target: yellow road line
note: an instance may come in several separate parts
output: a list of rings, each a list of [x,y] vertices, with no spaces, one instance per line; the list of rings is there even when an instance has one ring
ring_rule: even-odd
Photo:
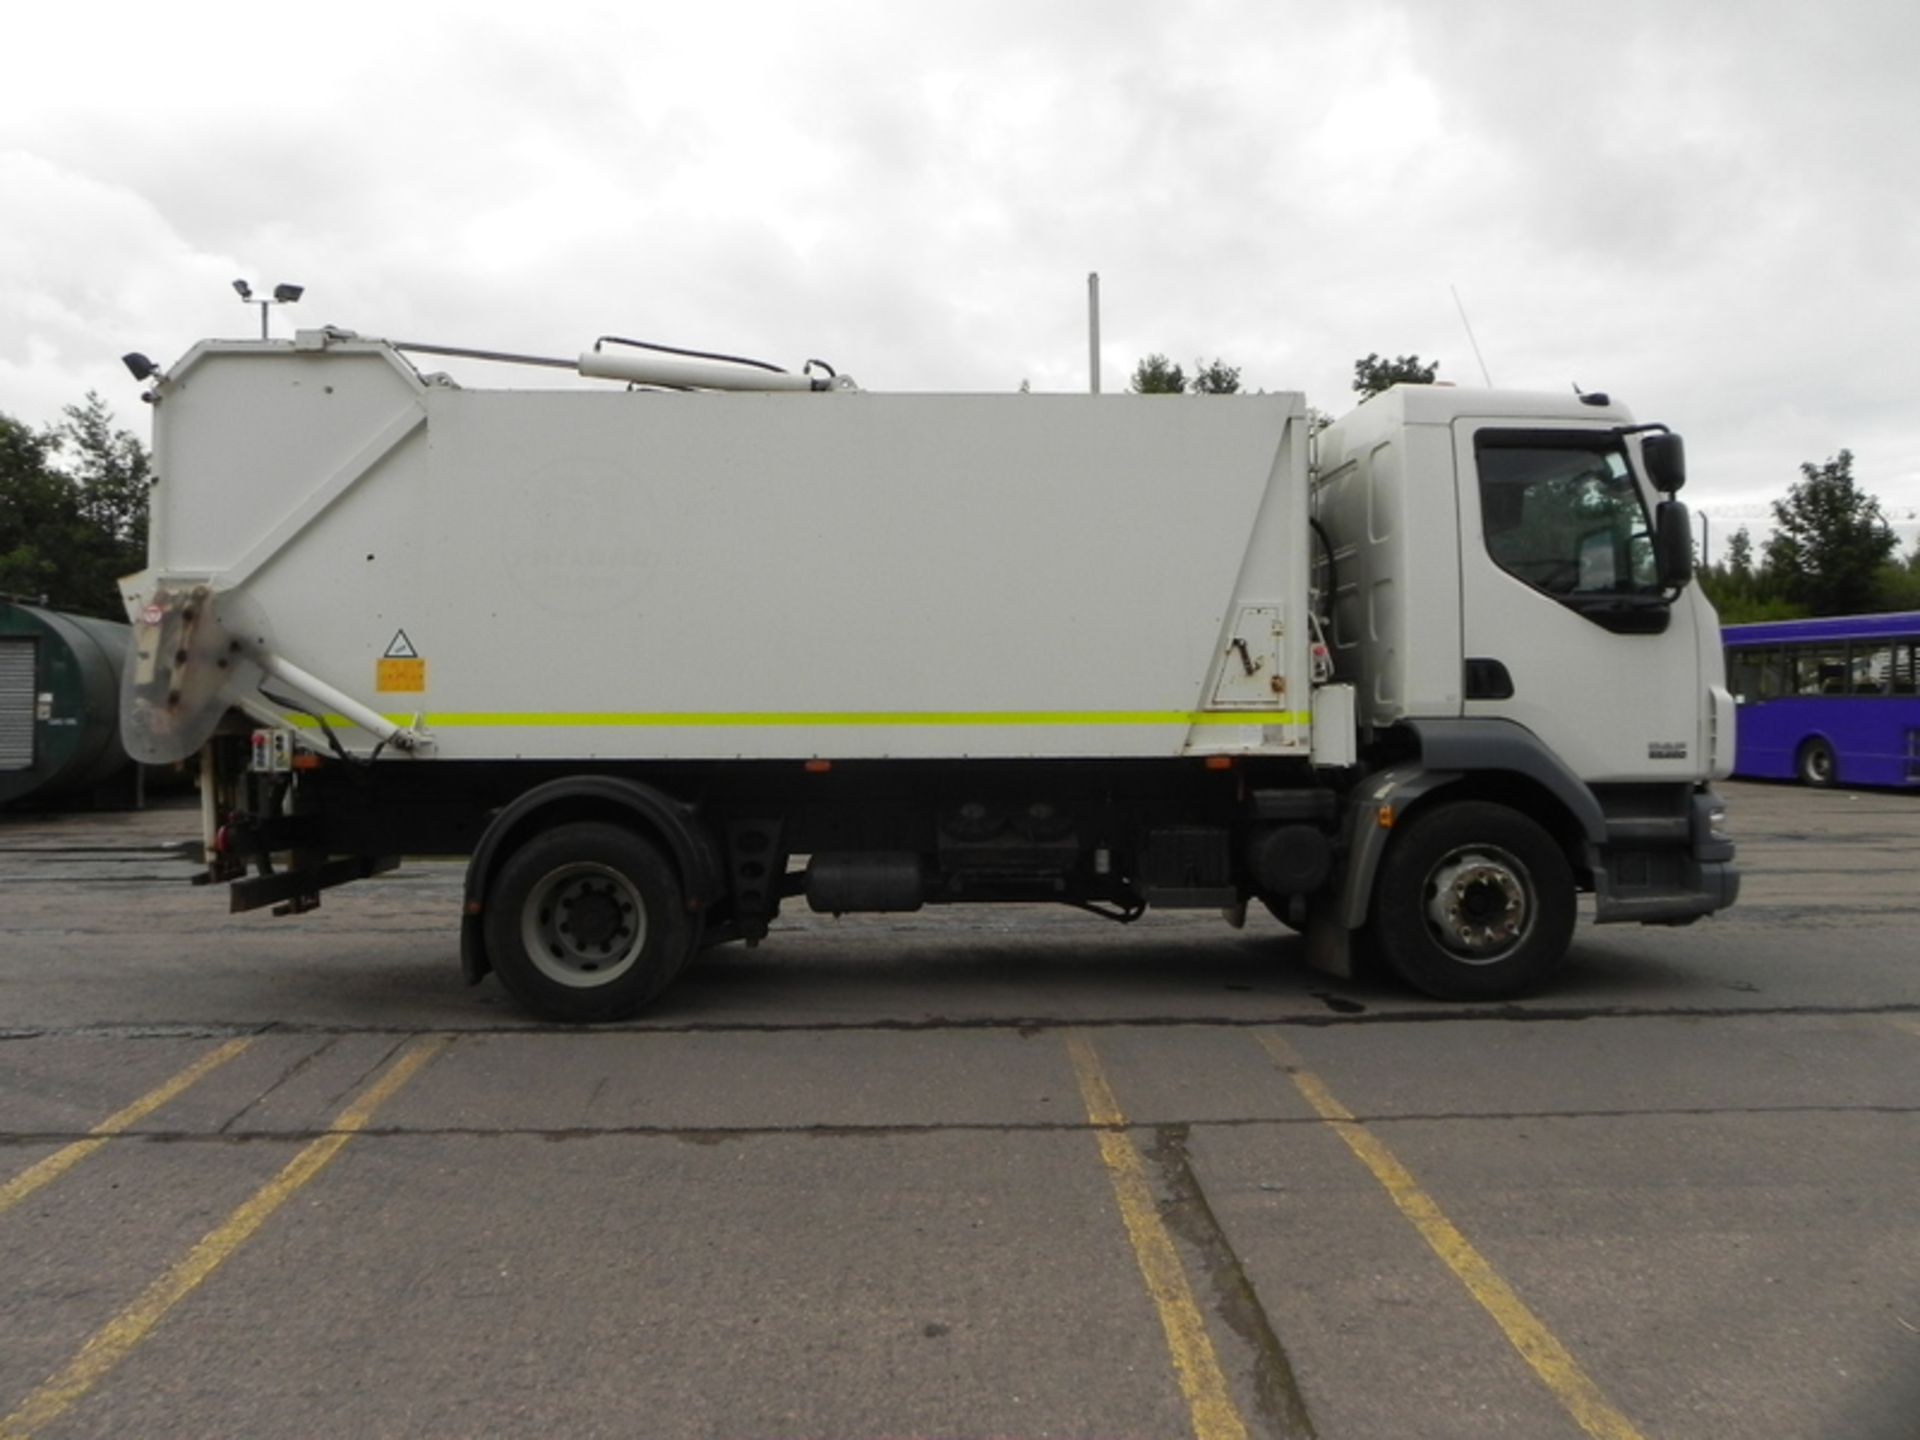
[[[376,1110],[453,1041],[451,1035],[426,1038],[403,1054],[334,1121],[328,1132],[306,1146],[283,1169],[195,1245],[186,1256],[90,1338],[70,1362],[44,1382],[0,1423],[0,1440],[24,1440],[73,1406],[136,1346],[161,1319],[239,1249],[295,1192],[314,1177],[370,1120]]]
[[[243,1052],[252,1042],[251,1037],[233,1039],[200,1058],[142,1097],[88,1130],[89,1138],[71,1143],[0,1186],[0,1214],[59,1177],[83,1159],[181,1093],[216,1068]]]
[[[1608,1400],[1573,1357],[1447,1217],[1385,1145],[1366,1129],[1306,1066],[1291,1044],[1279,1034],[1262,1030],[1256,1037],[1306,1100],[1372,1174],[1427,1243],[1496,1322],[1512,1344],[1582,1428],[1597,1440],[1642,1440],[1640,1433]]]
[[[1920,1036],[1920,1019],[1905,1017],[1890,1017],[1893,1025],[1916,1036]]]
[[[1142,1158],[1124,1129],[1128,1121],[1117,1103],[1090,1039],[1080,1031],[1069,1031],[1067,1043],[1090,1122],[1096,1127],[1100,1149],[1142,1277],[1157,1310],[1180,1387],[1187,1401],[1196,1440],[1245,1440],[1247,1430],[1228,1392],[1226,1381],[1170,1236],[1159,1216]]]

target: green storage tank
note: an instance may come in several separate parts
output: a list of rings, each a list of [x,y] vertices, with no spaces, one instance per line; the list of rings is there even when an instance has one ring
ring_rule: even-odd
[[[119,690],[130,642],[129,626],[0,599],[0,806],[27,799],[50,800],[104,785],[131,764],[119,737]]]

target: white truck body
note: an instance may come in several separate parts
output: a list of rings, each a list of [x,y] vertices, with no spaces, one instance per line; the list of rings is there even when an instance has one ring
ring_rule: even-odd
[[[234,906],[311,907],[322,887],[386,869],[395,853],[472,853],[464,946],[470,977],[492,968],[533,1008],[582,1020],[627,1013],[661,989],[701,942],[762,936],[782,897],[805,893],[817,910],[902,909],[937,900],[1055,899],[1130,919],[1148,904],[1219,905],[1237,920],[1255,898],[1308,932],[1315,962],[1341,971],[1356,933],[1433,994],[1500,996],[1538,982],[1565,949],[1575,888],[1595,891],[1598,919],[1682,923],[1733,902],[1738,882],[1706,782],[1727,772],[1733,739],[1713,613],[1686,578],[1684,509],[1654,492],[1681,484],[1679,450],[1603,400],[1400,386],[1319,434],[1314,465],[1302,397],[867,395],[850,384],[594,352],[581,373],[725,390],[470,390],[418,371],[398,346],[327,329],[284,342],[204,342],[158,379],[150,567],[123,587],[137,642],[122,711],[130,751],[151,762],[202,755],[212,876],[233,881]]]
[[[1221,408],[1192,396],[1144,407],[1123,397],[681,394],[469,391],[425,383],[392,349],[372,341],[335,341],[316,348],[241,342],[204,343],[176,368],[160,419],[149,573],[249,597],[278,656],[405,724],[417,713],[440,759],[1155,756],[1225,752],[1304,753],[1309,745],[1305,410],[1298,395],[1265,395]],[[149,598],[138,582],[128,588],[136,618]]]

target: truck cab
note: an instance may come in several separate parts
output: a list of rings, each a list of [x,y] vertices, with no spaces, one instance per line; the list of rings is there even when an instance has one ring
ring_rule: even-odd
[[[1331,593],[1329,642],[1337,678],[1354,686],[1363,750],[1392,780],[1364,791],[1388,797],[1410,821],[1423,805],[1482,797],[1536,820],[1562,847],[1579,886],[1596,894],[1595,920],[1684,923],[1731,903],[1738,887],[1709,783],[1730,773],[1733,715],[1712,608],[1691,582],[1687,511],[1673,495],[1684,482],[1683,451],[1664,427],[1643,425],[1605,398],[1398,384],[1318,435],[1313,509],[1325,541],[1324,588]],[[1367,917],[1368,883],[1358,876],[1345,895],[1347,920]]]

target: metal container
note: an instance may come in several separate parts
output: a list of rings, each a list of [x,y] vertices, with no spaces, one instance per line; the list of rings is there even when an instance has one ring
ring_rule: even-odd
[[[131,763],[119,736],[119,694],[131,634],[128,626],[0,599],[0,806],[28,799],[49,799],[82,792],[111,780]]]

